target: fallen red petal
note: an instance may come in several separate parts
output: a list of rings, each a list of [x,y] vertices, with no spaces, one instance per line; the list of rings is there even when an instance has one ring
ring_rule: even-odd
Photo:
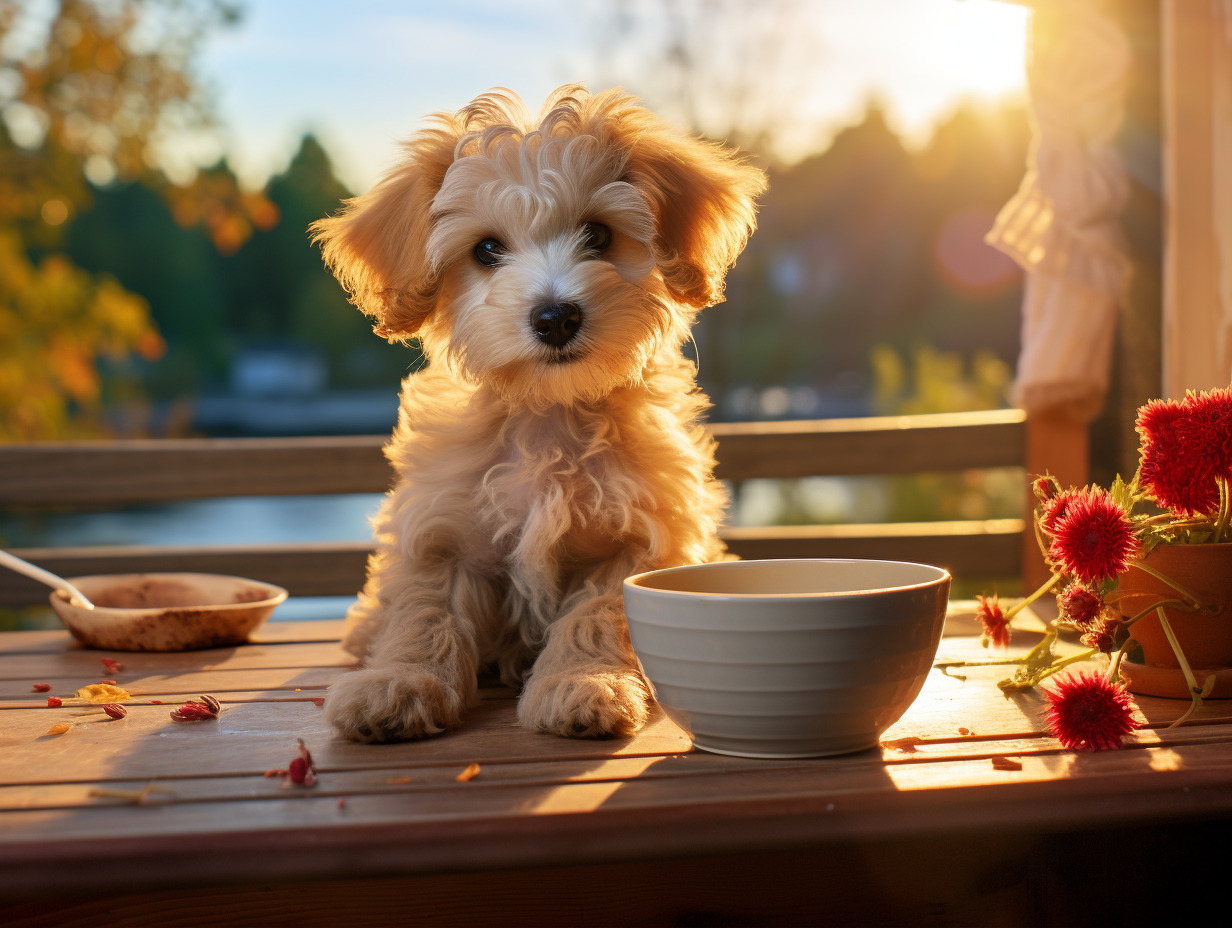
[[[62,706],[62,699],[58,697],[52,696],[47,699],[47,706],[53,708]]]
[[[290,763],[288,769],[288,776],[291,781],[298,784],[307,785],[307,779],[310,772],[311,768],[303,757],[296,757]]]
[[[33,692],[48,692],[51,688],[51,684],[45,683],[37,683],[33,685]]]
[[[217,718],[217,713],[209,706],[202,702],[188,701],[170,713],[172,718],[179,721],[213,720]]]

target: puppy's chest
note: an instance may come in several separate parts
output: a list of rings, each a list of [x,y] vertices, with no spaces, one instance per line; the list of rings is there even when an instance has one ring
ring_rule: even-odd
[[[502,541],[499,547],[507,549],[554,551],[565,545],[573,555],[604,556],[628,532],[631,511],[644,497],[644,486],[619,448],[607,446],[598,448],[567,440],[550,443],[540,440],[526,446],[511,445],[500,462],[489,471],[482,483],[480,508],[488,537]]]

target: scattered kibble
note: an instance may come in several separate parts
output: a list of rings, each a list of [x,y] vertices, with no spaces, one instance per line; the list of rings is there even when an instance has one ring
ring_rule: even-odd
[[[47,683],[35,683],[33,686],[33,691],[42,693],[43,692],[48,692],[51,688],[51,684]]]
[[[62,707],[63,703],[62,698],[51,696],[47,700],[47,707],[52,708]]]
[[[325,701],[323,697],[321,697],[312,699],[313,704],[318,707],[322,707]]]
[[[113,719],[122,719],[126,717],[128,713],[124,706],[117,704],[106,704],[101,707],[107,715]]]
[[[57,735],[65,733],[71,728],[71,724],[67,722],[61,722],[55,724],[48,730],[47,734],[52,735]]]
[[[471,763],[455,778],[457,782],[462,783],[468,782],[480,774],[481,768],[478,763]]]
[[[889,741],[881,742],[881,746],[888,749],[901,751],[905,753],[912,753],[916,752],[918,746],[925,743],[921,738],[913,736]]]
[[[990,758],[991,763],[993,768],[999,770],[1014,771],[1023,769],[1023,764],[1019,760],[1003,755],[998,755]]]
[[[124,702],[130,699],[131,695],[126,689],[110,684],[100,683],[86,686],[76,691],[76,696],[93,704],[103,704]]]
[[[965,727],[959,727],[958,731],[960,735],[967,736],[971,734],[970,730]]]

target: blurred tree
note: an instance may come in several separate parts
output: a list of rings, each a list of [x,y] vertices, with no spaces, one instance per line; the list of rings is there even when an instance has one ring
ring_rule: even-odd
[[[104,427],[95,398],[102,395],[105,362],[133,355],[156,358],[162,347],[145,302],[106,277],[95,278],[56,254],[69,221],[91,206],[97,186],[140,180],[165,195],[184,224],[204,221],[217,248],[235,250],[254,228],[276,221],[276,211],[263,197],[241,194],[232,182],[212,185],[208,174],[184,189],[171,184],[157,166],[173,162],[174,141],[210,129],[209,104],[193,73],[194,53],[208,30],[235,20],[237,11],[223,0],[63,0],[42,4],[0,0],[0,235],[5,236],[4,264],[16,283],[3,289],[6,344],[22,346],[24,360],[0,355],[5,381],[17,383],[32,370],[63,367],[65,340],[72,339],[73,388],[62,377],[28,387],[41,398],[15,409],[9,396],[0,393],[0,420],[21,423],[11,434],[31,438],[98,432]],[[114,312],[124,320],[113,326],[106,316]],[[62,327],[78,325],[71,334]]]
[[[94,206],[74,219],[63,233],[62,247],[66,256],[90,273],[113,275],[124,288],[140,294],[149,302],[151,317],[168,344],[165,354],[141,366],[140,375],[150,396],[163,400],[195,395],[205,383],[224,378],[231,350],[226,286],[222,278],[222,261],[205,226],[183,227],[177,223],[166,200],[152,187],[142,182],[117,182],[94,191]],[[215,175],[227,168],[222,164],[210,170]]]
[[[612,0],[599,8],[595,32],[601,70],[607,72],[609,82],[623,84],[637,93],[664,118],[745,149],[766,162],[784,156],[786,149],[817,141],[789,137],[800,122],[795,111],[803,89],[807,87],[817,58],[814,35],[806,20],[811,6],[804,0]]]
[[[306,230],[311,222],[338,209],[342,200],[353,195],[336,176],[327,153],[314,136],[306,135],[284,172],[270,179],[265,193],[281,216],[280,223],[256,234],[223,266],[232,332],[252,337],[273,337],[306,342],[324,353],[329,366],[329,383],[334,387],[387,386],[401,378],[408,366],[422,359],[403,345],[390,345],[373,336],[370,321],[350,305],[345,294],[323,264],[319,249],[311,244]]]
[[[158,357],[163,347],[162,339],[149,324],[148,305],[142,298],[121,288],[109,275],[94,276],[76,267],[62,255],[49,255],[34,265],[20,242],[11,231],[0,232],[0,441],[21,441],[64,436],[92,436],[101,433],[102,386],[98,371],[99,360],[118,362],[134,351],[146,358]]]
[[[919,150],[908,149],[889,124],[879,103],[871,100],[861,121],[839,132],[828,149],[796,164],[772,167],[755,234],[728,279],[727,305],[703,313],[696,329],[704,388],[720,403],[734,388],[806,385],[833,401],[822,405],[848,415],[868,411],[874,388],[869,360],[875,346],[882,342],[902,354],[926,344],[967,358],[982,350],[1009,364],[1017,353],[1021,275],[1014,265],[982,241],[997,210],[1014,191],[1021,176],[1028,138],[1025,114],[1019,106],[985,110],[963,105],[937,126],[932,138]]]

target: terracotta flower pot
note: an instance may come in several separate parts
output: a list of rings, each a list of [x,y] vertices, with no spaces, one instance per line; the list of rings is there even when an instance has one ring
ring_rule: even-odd
[[[1197,612],[1186,612],[1170,606],[1163,609],[1199,685],[1213,672],[1217,677],[1212,697],[1232,697],[1232,543],[1209,545],[1159,545],[1144,560],[1146,565],[1180,584],[1197,597],[1205,608]],[[1129,689],[1138,694],[1189,698],[1188,685],[1156,614],[1152,611],[1131,628],[1131,635],[1142,646],[1143,662],[1123,661],[1122,668]],[[1131,616],[1159,600],[1181,598],[1176,590],[1133,565],[1120,579],[1122,615]]]

